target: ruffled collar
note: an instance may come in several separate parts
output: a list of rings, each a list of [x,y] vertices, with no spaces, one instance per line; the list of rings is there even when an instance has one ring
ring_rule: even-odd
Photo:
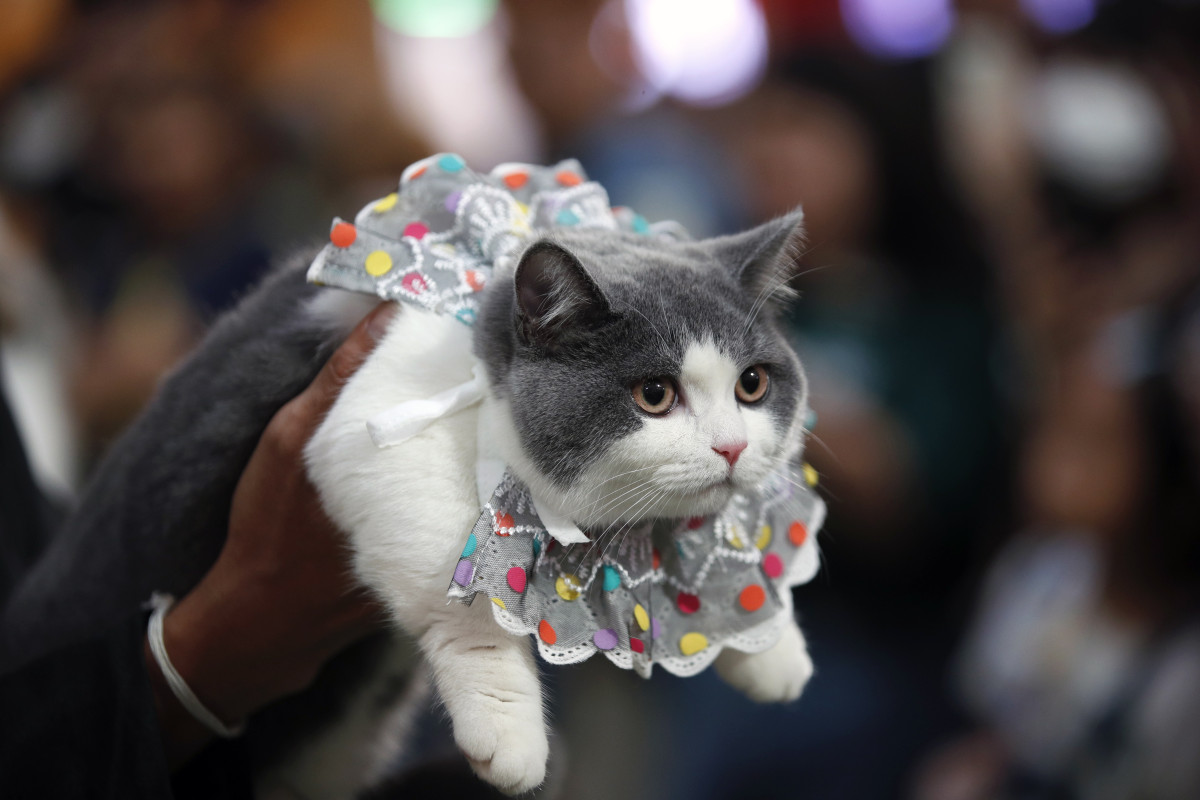
[[[583,542],[564,544],[545,527],[530,489],[509,471],[486,503],[466,543],[449,587],[450,596],[470,603],[480,592],[490,601],[496,621],[512,634],[533,634],[543,659],[555,664],[575,663],[601,651],[611,662],[647,677],[656,663],[678,676],[692,675],[708,666],[724,647],[755,653],[772,646],[793,616],[790,587],[810,581],[820,567],[816,536],[826,508],[809,483],[816,478],[810,468],[797,462],[781,468],[752,493],[735,495],[717,515],[684,519],[655,519],[634,525],[587,532]]]

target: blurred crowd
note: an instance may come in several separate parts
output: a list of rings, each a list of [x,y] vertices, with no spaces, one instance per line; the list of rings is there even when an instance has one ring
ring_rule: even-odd
[[[799,702],[788,708],[754,707],[710,677],[643,681],[598,662],[547,672],[569,765],[560,796],[652,798],[910,798],[914,800],[1200,798],[1200,2],[1185,0],[396,0],[1,0],[0,5],[0,325],[3,383],[40,482],[65,498],[210,322],[281,257],[324,236],[329,220],[387,192],[405,165],[435,151],[456,151],[481,172],[500,162],[577,158],[614,200],[652,219],[677,218],[697,236],[730,232],[804,205],[809,234],[800,299],[787,323],[809,373],[817,421],[808,452],[830,507],[821,577],[795,595],[818,673]]]

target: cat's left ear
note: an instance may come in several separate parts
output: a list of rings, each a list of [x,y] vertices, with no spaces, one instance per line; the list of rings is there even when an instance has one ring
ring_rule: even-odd
[[[557,243],[543,240],[534,244],[523,254],[514,276],[519,330],[527,342],[551,348],[588,332],[611,318],[612,314],[608,301],[581,263],[572,253]]]
[[[718,259],[736,276],[752,303],[761,303],[779,310],[785,307],[797,294],[791,283],[799,271],[799,259],[805,238],[802,210],[798,208],[790,213],[745,232],[711,240]]]

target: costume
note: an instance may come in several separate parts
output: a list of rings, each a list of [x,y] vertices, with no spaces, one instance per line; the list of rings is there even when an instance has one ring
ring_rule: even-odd
[[[635,526],[586,532],[549,512],[514,474],[480,467],[481,497],[488,497],[450,580],[449,596],[469,603],[481,591],[491,601],[496,622],[511,633],[533,635],[543,658],[553,663],[574,663],[601,651],[614,663],[648,677],[655,663],[678,675],[692,675],[708,666],[724,646],[753,653],[770,648],[793,617],[790,587],[809,581],[819,568],[816,534],[824,518],[825,504],[813,490],[817,474],[799,460],[780,469],[752,493],[735,495],[721,511],[708,517],[648,520]],[[497,269],[507,274],[526,245],[557,228],[586,227],[686,240],[688,234],[673,221],[651,224],[628,208],[611,208],[604,188],[586,179],[578,162],[566,161],[552,167],[504,163],[485,176],[471,172],[457,155],[439,154],[412,165],[403,173],[398,191],[363,208],[353,224],[335,219],[329,242],[307,273],[311,282],[371,293],[452,315],[465,324],[474,323],[480,294]],[[487,387],[478,368],[475,380],[428,399],[405,403],[367,423],[377,446],[401,442],[437,418],[481,400]]]

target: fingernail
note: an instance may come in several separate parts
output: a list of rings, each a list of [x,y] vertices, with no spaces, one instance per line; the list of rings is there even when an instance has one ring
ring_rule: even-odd
[[[372,312],[367,327],[367,331],[372,340],[377,342],[384,336],[391,321],[397,311],[396,303],[392,302],[384,302]]]

